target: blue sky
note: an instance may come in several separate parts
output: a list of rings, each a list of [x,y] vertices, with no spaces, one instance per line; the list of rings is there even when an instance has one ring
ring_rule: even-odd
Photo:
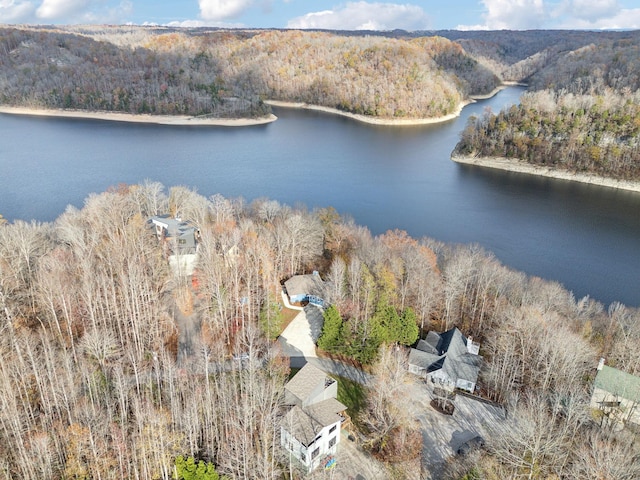
[[[353,29],[389,30],[398,28],[408,30],[463,29],[640,29],[640,2],[633,0],[420,0],[394,1],[286,0],[187,0],[171,1],[131,0],[0,0],[0,24],[103,24],[149,24],[194,26]]]

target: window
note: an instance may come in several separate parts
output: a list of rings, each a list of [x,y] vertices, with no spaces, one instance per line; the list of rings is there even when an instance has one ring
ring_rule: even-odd
[[[300,458],[302,462],[306,462],[306,455],[303,453],[301,453],[300,456]]]
[[[329,444],[329,448],[333,447],[336,443],[337,439],[337,437],[334,437],[330,439]]]
[[[312,452],[311,457],[311,459],[315,459],[319,454],[320,449],[318,448],[317,448]]]
[[[334,432],[336,430],[337,426],[338,425],[334,425],[334,426],[330,428],[329,432],[330,434]]]

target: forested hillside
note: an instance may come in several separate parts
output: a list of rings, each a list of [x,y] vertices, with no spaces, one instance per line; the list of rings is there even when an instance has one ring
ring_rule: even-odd
[[[531,82],[531,76],[549,66],[551,71],[555,68],[561,68],[566,60],[565,56],[584,47],[593,47],[614,44],[637,39],[637,32],[587,31],[543,30],[513,31],[504,30],[502,31],[442,31],[436,33],[459,44],[472,56],[484,64],[506,81]]]
[[[479,118],[474,118],[464,131],[454,154],[494,157],[518,158],[536,165],[551,166],[570,171],[592,173],[605,177],[635,181],[640,179],[640,32],[627,32],[625,38],[619,39],[596,38],[596,42],[557,56],[553,62],[548,64],[528,78],[533,93],[524,94],[519,105],[497,114],[489,112]]]
[[[27,30],[0,28],[0,104],[38,108],[55,108],[177,115],[209,115],[217,117],[263,116],[268,110],[262,103],[255,92],[229,82],[229,89],[223,89],[219,83],[220,68],[217,61],[202,51],[165,51],[153,50],[136,45],[115,45],[106,41],[97,41],[82,35],[60,31],[51,31],[43,29]]]
[[[63,30],[3,28],[0,32],[0,103],[35,107],[101,110],[137,113],[227,116],[257,116],[265,113],[264,99],[305,102],[372,116],[388,118],[414,118],[437,117],[454,112],[468,95],[488,93],[500,83],[498,77],[467,54],[459,45],[440,37],[400,39],[292,31],[251,31],[183,30],[135,27],[71,27]]]
[[[283,414],[283,387],[289,371],[272,338],[282,331],[285,311],[279,301],[281,282],[293,274],[320,270],[341,347],[337,353],[371,364],[388,365],[392,345],[409,343],[417,331],[444,330],[455,325],[481,343],[486,364],[481,373],[482,395],[509,406],[509,427],[488,440],[487,450],[470,457],[454,459],[448,467],[452,479],[472,470],[496,479],[525,475],[542,478],[638,478],[638,447],[633,438],[599,428],[588,407],[588,394],[599,356],[631,374],[640,374],[640,312],[616,303],[607,308],[589,298],[576,299],[560,285],[510,270],[476,246],[450,246],[427,239],[412,239],[399,230],[376,236],[328,208],[312,212],[261,199],[250,203],[214,195],[208,198],[187,189],[149,182],[90,196],[80,210],[71,207],[51,224],[17,222],[0,225],[0,438],[0,471],[4,478],[170,478],[175,464],[183,466],[186,458],[206,461],[220,473],[233,478],[278,478],[288,466],[279,446],[278,424]],[[351,412],[365,444],[406,477],[419,477],[414,463],[404,461],[415,449],[414,438],[415,422],[406,416],[408,397],[392,396],[382,367],[373,370],[385,387],[366,397],[361,416]],[[200,243],[196,273],[192,278],[173,275],[147,218],[169,212],[199,226]],[[231,360],[236,354],[248,354],[245,362]],[[626,476],[617,475],[623,457]],[[394,382],[404,383],[397,371]]]
[[[608,88],[601,94],[577,94],[547,90],[524,94],[519,105],[496,114],[488,113],[479,118],[473,118],[463,132],[453,154],[491,157],[504,157],[522,159],[532,164],[577,172],[593,173],[605,177],[626,180],[640,180],[640,90],[624,95]]]

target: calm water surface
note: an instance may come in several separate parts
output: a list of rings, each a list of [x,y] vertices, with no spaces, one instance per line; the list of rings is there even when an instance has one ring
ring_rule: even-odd
[[[640,306],[640,194],[518,174],[458,165],[450,161],[450,154],[469,116],[517,102],[521,89],[509,88],[493,98],[466,107],[459,119],[439,125],[412,127],[369,126],[319,112],[274,109],[280,120],[269,125],[243,128],[175,127],[67,119],[53,119],[0,115],[0,213],[9,219],[52,221],[70,204],[80,207],[88,193],[102,191],[118,183],[138,183],[148,178],[168,186],[186,184],[206,196],[216,193],[251,200],[265,196],[291,205],[301,202],[310,207],[332,206],[378,233],[394,228],[404,229],[416,237],[427,236],[447,242],[479,243],[506,264],[529,274],[560,281],[579,298],[587,294],[607,304],[615,300],[634,306]]]

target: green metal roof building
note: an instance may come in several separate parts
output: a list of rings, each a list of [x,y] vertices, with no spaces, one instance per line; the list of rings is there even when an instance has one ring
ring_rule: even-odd
[[[623,424],[632,423],[640,425],[640,378],[618,369],[604,365],[601,360],[594,383],[594,388],[591,400],[591,407],[601,410],[609,418],[615,421]]]

